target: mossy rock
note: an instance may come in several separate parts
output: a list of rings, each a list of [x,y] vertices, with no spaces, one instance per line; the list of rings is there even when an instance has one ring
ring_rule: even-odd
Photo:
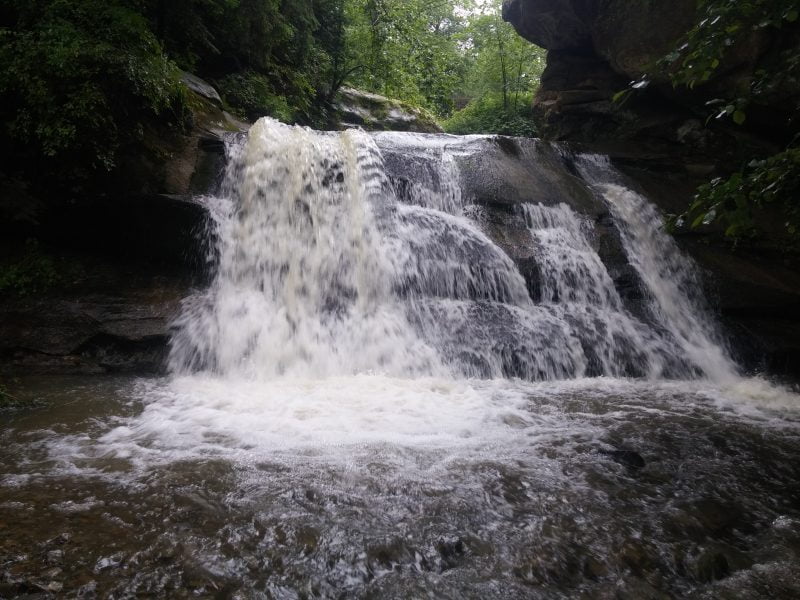
[[[442,133],[443,131],[433,115],[424,109],[404,102],[379,95],[350,88],[342,88],[339,92],[335,105],[339,120],[343,127],[359,126],[369,131],[406,131],[424,133]]]

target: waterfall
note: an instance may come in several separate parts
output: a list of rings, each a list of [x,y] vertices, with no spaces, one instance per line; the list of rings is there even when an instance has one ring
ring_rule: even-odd
[[[697,268],[689,258],[681,252],[674,240],[664,229],[664,221],[655,206],[639,193],[620,184],[619,177],[606,156],[584,155],[578,158],[577,165],[585,178],[599,191],[619,226],[627,255],[642,281],[647,295],[649,311],[654,322],[660,325],[673,343],[686,358],[687,362],[708,377],[717,380],[728,380],[734,376],[735,368],[726,351],[724,341],[703,295],[703,285]]]
[[[536,256],[539,294],[534,298],[517,265],[487,233],[461,177],[465,157],[477,161],[488,138],[394,134],[369,135],[360,131],[318,132],[262,118],[243,141],[230,140],[228,170],[218,198],[210,198],[219,265],[210,288],[187,299],[174,327],[170,365],[175,373],[207,372],[250,379],[375,374],[399,377],[518,377],[531,380],[576,378],[589,375],[656,377],[721,376],[732,371],[703,306],[689,288],[698,286],[695,273],[669,237],[660,232],[657,212],[641,197],[620,185],[606,185],[584,175],[603,197],[619,226],[624,247],[648,294],[648,318],[634,315],[626,306],[594,245],[592,221],[566,204],[521,203],[518,207]]]

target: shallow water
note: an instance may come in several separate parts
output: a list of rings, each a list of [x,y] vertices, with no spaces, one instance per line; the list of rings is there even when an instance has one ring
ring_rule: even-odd
[[[20,382],[18,394],[40,399],[41,407],[5,415],[0,440],[0,597],[12,597],[45,590],[59,597],[335,598],[384,598],[795,598],[800,592],[800,402],[797,396],[758,380],[738,380],[724,387],[700,381],[659,383],[605,378],[539,383],[499,380],[401,379],[366,375],[313,381],[245,382],[198,376],[164,380],[41,379]]]

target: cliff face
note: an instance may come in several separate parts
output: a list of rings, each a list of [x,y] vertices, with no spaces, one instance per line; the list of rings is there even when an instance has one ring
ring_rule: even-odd
[[[795,105],[785,99],[796,95],[800,90],[780,90],[762,104],[749,108],[746,129],[714,122],[712,130],[703,127],[707,101],[725,91],[747,86],[754,73],[787,47],[797,47],[797,27],[787,27],[778,32],[761,30],[733,47],[725,61],[707,83],[692,90],[675,90],[665,75],[654,74],[656,61],[670,52],[697,20],[697,0],[674,0],[670,2],[631,2],[624,0],[505,0],[502,17],[512,24],[521,36],[549,51],[547,64],[535,105],[542,134],[551,139],[601,143],[611,148],[634,147],[640,152],[694,155],[727,155],[732,147],[759,145],[767,151],[773,145],[785,144],[791,136],[785,127]],[[648,90],[622,106],[612,101],[612,96],[650,71],[651,84]]]
[[[743,155],[778,152],[797,132],[787,127],[800,89],[780,89],[749,108],[745,128],[717,121],[706,124],[707,101],[748,85],[757,70],[768,66],[781,51],[798,46],[797,24],[775,33],[755,32],[732,49],[711,80],[692,90],[675,90],[665,75],[650,75],[650,85],[622,105],[611,98],[653,68],[654,63],[674,49],[678,41],[697,21],[697,0],[674,0],[670,2],[615,0],[505,0],[502,15],[522,37],[548,50],[548,63],[533,105],[541,135],[547,139],[575,142],[579,149],[610,154],[616,166],[627,173],[666,214],[685,211],[698,185],[741,164]],[[684,233],[678,240],[708,274],[709,293],[735,339],[740,358],[747,366],[800,376],[800,281],[797,257],[788,257],[782,248],[785,233],[778,215],[765,215],[765,221],[775,220],[767,239],[734,248],[716,231]]]

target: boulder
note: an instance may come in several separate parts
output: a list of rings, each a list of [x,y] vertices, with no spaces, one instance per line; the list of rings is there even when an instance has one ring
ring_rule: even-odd
[[[223,109],[223,102],[217,90],[210,84],[196,75],[186,72],[181,72],[181,81],[193,92],[209,101],[219,108]]]
[[[374,131],[406,131],[426,133],[441,133],[442,130],[432,115],[423,109],[379,95],[345,87],[339,90],[334,106],[343,127],[362,127],[367,130]]]

